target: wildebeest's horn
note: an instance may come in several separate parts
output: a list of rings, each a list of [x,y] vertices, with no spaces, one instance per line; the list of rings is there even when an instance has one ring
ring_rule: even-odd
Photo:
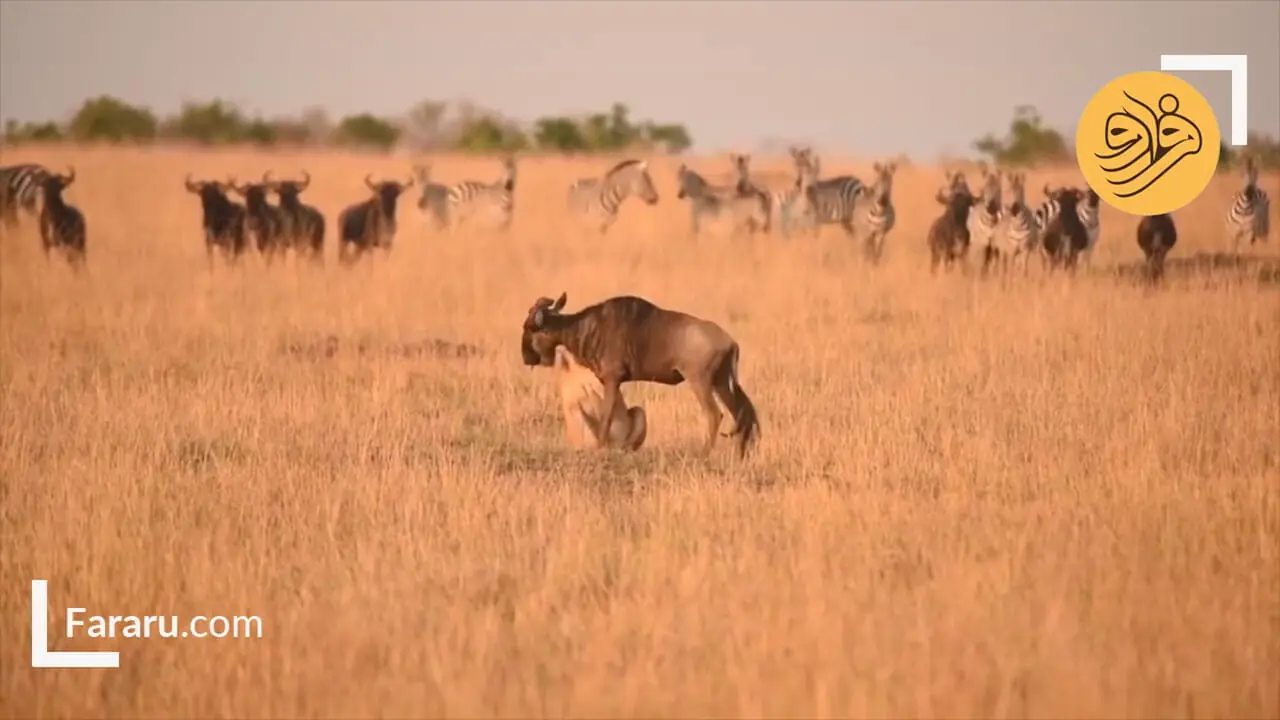
[[[553,311],[558,312],[563,309],[563,308],[567,302],[567,292],[563,292],[557,299],[551,308]]]
[[[309,187],[311,181],[311,177],[308,171],[304,170],[301,172],[304,178],[299,184],[298,190],[300,191],[304,190]]]
[[[378,186],[374,183],[373,183],[371,174],[367,174],[365,179],[365,183],[369,189],[376,191]]]
[[[196,193],[200,192],[200,184],[193,183],[189,171],[185,177],[184,183],[186,188],[189,192]]]
[[[415,183],[415,178],[410,173],[409,179],[407,184],[401,184],[401,192],[405,191],[412,187]]]
[[[68,174],[64,178],[64,184],[69,185],[74,181],[76,177],[76,173],[74,167],[68,164]]]
[[[271,170],[268,170],[263,173],[262,178],[262,183],[268,185],[274,185],[277,183],[274,183],[270,180]]]
[[[1043,191],[1044,195],[1049,196],[1051,193],[1050,185],[1047,182],[1044,186]]]

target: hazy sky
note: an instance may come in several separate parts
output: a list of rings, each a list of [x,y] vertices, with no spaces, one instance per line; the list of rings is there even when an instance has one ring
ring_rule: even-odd
[[[1280,0],[1091,2],[1044,0],[984,2],[936,1],[721,2],[591,0],[514,2],[246,1],[3,0],[0,4],[0,116],[22,120],[65,118],[86,96],[106,93],[166,114],[184,101],[223,97],[269,117],[320,104],[335,115],[361,111],[398,115],[419,100],[466,97],[526,121],[547,113],[575,113],[604,109],[616,99],[630,104],[634,118],[686,122],[700,151],[756,147],[767,138],[811,141],[824,151],[864,155],[964,153],[973,137],[1005,128],[1016,104],[1035,104],[1049,122],[1073,137],[1077,116],[1093,92],[1118,74],[1159,67],[1160,53],[1243,53],[1250,56],[1250,127],[1280,136]],[[1229,125],[1229,82],[1225,73],[1184,73],[1213,103],[1225,136]]]

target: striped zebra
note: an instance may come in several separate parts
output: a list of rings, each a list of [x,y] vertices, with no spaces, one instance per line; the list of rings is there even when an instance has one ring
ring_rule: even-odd
[[[442,231],[449,227],[449,189],[447,185],[431,182],[431,165],[415,165],[413,169],[414,175],[420,186],[420,193],[417,206],[431,222],[436,231]]]
[[[1100,236],[1100,197],[1091,187],[1079,192],[1083,199],[1076,207],[1076,214],[1086,233],[1086,247],[1081,251],[1087,264],[1091,264],[1091,256]],[[1034,213],[1036,224],[1041,237],[1046,229],[1059,215],[1059,203],[1046,192],[1046,196]]]
[[[855,219],[859,199],[865,196],[864,183],[855,176],[846,175],[823,179],[818,179],[816,162],[806,165],[796,183],[801,195],[793,205],[792,212],[804,218],[812,236],[817,237],[822,225],[839,223],[851,239],[856,239]]]
[[[998,247],[1006,269],[1010,263],[1020,263],[1025,276],[1029,271],[1029,260],[1038,248],[1041,227],[1036,214],[1027,204],[1025,196],[1026,173],[1011,171],[1007,176],[1009,187],[1009,203],[1003,207]]]
[[[793,215],[800,214],[797,201],[801,196],[801,177],[810,171],[813,177],[817,177],[817,159],[811,148],[804,146],[792,146],[788,151],[792,159],[796,177],[780,185],[766,181],[760,178],[752,178],[750,172],[751,154],[731,154],[730,158],[737,174],[738,189],[740,193],[761,193],[768,199],[770,218],[776,221],[776,226],[784,238],[790,236],[791,219]]]
[[[982,254],[984,268],[999,254],[996,235],[1001,222],[1002,202],[1002,172],[998,169],[992,171],[983,163],[980,167],[983,180],[982,191],[968,217],[968,226],[971,244],[975,245]]]
[[[652,206],[659,202],[659,197],[648,170],[648,162],[636,159],[627,159],[618,163],[600,178],[586,178],[577,180],[568,187],[567,202],[569,211],[581,218],[583,222],[595,226],[603,236],[617,219],[620,206],[628,197],[635,196]]]
[[[75,181],[76,175],[74,168],[69,167],[67,176],[51,173],[45,177],[42,187],[44,201],[39,216],[39,223],[42,245],[46,258],[51,250],[62,250],[73,267],[77,269],[85,262],[87,232],[85,217],[80,210],[64,200],[62,192]]]
[[[478,181],[464,181],[448,187],[448,209],[447,214],[451,229],[455,229],[462,223],[478,215],[489,214],[498,218],[498,229],[504,232],[508,230],[512,221],[514,193],[516,178],[516,163],[514,158],[509,157],[503,160],[503,175],[493,183],[486,183]]]
[[[700,232],[700,220],[704,217],[727,217],[731,222],[734,235],[744,228],[749,235],[754,235],[757,230],[769,231],[770,209],[768,196],[751,187],[744,188],[740,185],[722,186],[713,185],[682,163],[677,170],[678,198],[689,200],[691,219],[691,234],[696,238]]]
[[[896,212],[892,202],[892,185],[897,166],[896,161],[883,164],[877,162],[873,166],[876,177],[874,185],[862,187],[862,196],[870,200],[862,217],[862,224],[868,233],[864,241],[864,254],[867,260],[875,265],[882,257],[885,239],[896,223]]]
[[[16,228],[19,222],[18,209],[21,208],[35,219],[38,215],[37,201],[45,180],[55,174],[42,165],[29,163],[11,166],[0,167],[0,214],[6,227]]]
[[[1247,157],[1243,169],[1243,187],[1233,195],[1232,202],[1226,217],[1227,234],[1235,252],[1238,253],[1242,242],[1247,238],[1250,245],[1259,242],[1267,242],[1269,234],[1269,198],[1265,191],[1258,187],[1258,168],[1254,157]]]

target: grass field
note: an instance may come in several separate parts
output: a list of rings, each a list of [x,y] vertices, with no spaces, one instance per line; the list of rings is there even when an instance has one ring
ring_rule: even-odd
[[[817,240],[686,238],[687,210],[674,199],[675,160],[653,160],[661,204],[629,207],[607,239],[588,237],[563,222],[564,188],[572,178],[603,172],[609,160],[531,159],[522,164],[513,235],[432,236],[407,198],[393,255],[345,271],[336,266],[332,222],[343,205],[364,197],[363,174],[409,176],[409,158],[159,150],[6,150],[3,162],[74,163],[80,179],[66,194],[89,217],[89,274],[42,260],[32,222],[0,239],[1,403],[0,707],[4,716],[238,717],[367,716],[1163,716],[1278,717],[1280,709],[1280,292],[1251,275],[1172,281],[1158,291],[1120,282],[1101,269],[1138,260],[1133,219],[1105,209],[1095,273],[1009,284],[928,273],[924,238],[942,169],[904,166],[894,187],[899,216],[883,268],[866,268],[836,230]],[[650,440],[639,454],[567,450],[550,372],[521,366],[518,328],[534,298],[564,292],[572,310],[614,294],[632,293],[721,323],[742,345],[741,381],[762,413],[763,442],[744,463],[734,460],[727,441],[703,460],[698,405],[686,388],[625,385],[627,400],[647,407]],[[205,268],[197,199],[181,187],[185,171],[200,177],[291,175],[306,167],[315,179],[306,196],[331,222],[326,268]],[[101,614],[260,615],[262,639],[66,639],[65,607]],[[120,670],[30,669],[28,587],[33,577],[50,580],[51,650],[119,649]],[[1222,250],[1222,218],[1237,177],[1225,176],[1177,217],[1182,239],[1172,258]],[[497,176],[497,160],[436,159],[439,181]],[[1030,173],[1032,200],[1045,181],[1081,183],[1076,170]],[[690,163],[714,175],[727,163],[714,157]],[[825,173],[870,168],[828,158]],[[1280,237],[1255,252],[1275,262]]]

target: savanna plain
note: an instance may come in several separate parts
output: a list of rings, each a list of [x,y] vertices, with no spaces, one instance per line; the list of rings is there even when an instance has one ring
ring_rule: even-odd
[[[1115,276],[1114,267],[1139,261],[1134,219],[1103,207],[1103,234],[1091,268],[1074,278],[982,279],[975,273],[929,275],[925,239],[942,168],[902,166],[893,189],[899,216],[881,267],[868,267],[836,228],[815,239],[687,237],[687,206],[675,200],[675,158],[651,161],[661,203],[627,205],[608,237],[585,235],[564,214],[567,183],[608,169],[610,160],[531,158],[521,161],[512,233],[433,234],[406,193],[394,251],[348,269],[337,266],[333,222],[342,207],[365,197],[364,176],[409,178],[413,158],[323,153],[66,148],[4,151],[3,163],[73,164],[79,177],[66,194],[89,218],[88,273],[43,260],[32,221],[0,238],[1,392],[0,706],[5,716],[214,717],[495,716],[1280,717],[1280,291],[1252,270],[1173,274],[1159,290]],[[764,434],[754,454],[739,462],[726,441],[703,459],[698,405],[688,389],[629,383],[623,393],[649,412],[649,441],[639,453],[570,451],[564,442],[552,372],[520,364],[518,329],[535,297],[563,292],[572,310],[616,294],[632,294],[719,322],[742,346],[741,381],[760,411]],[[325,267],[205,266],[198,199],[183,189],[183,177],[252,179],[266,171],[314,177],[305,195],[329,220]],[[259,615],[262,639],[66,639],[65,607],[101,614]],[[50,650],[119,650],[119,670],[31,669],[29,589],[33,577],[50,580]],[[1177,258],[1223,250],[1223,217],[1238,177],[1226,174],[1180,213]],[[497,159],[433,157],[437,182],[497,177]],[[1075,168],[1029,173],[1032,201],[1046,182],[1083,184]],[[823,159],[828,172],[871,177],[870,163]],[[1249,253],[1262,264],[1278,262],[1277,237]],[[723,176],[727,159],[699,158],[693,168]]]

